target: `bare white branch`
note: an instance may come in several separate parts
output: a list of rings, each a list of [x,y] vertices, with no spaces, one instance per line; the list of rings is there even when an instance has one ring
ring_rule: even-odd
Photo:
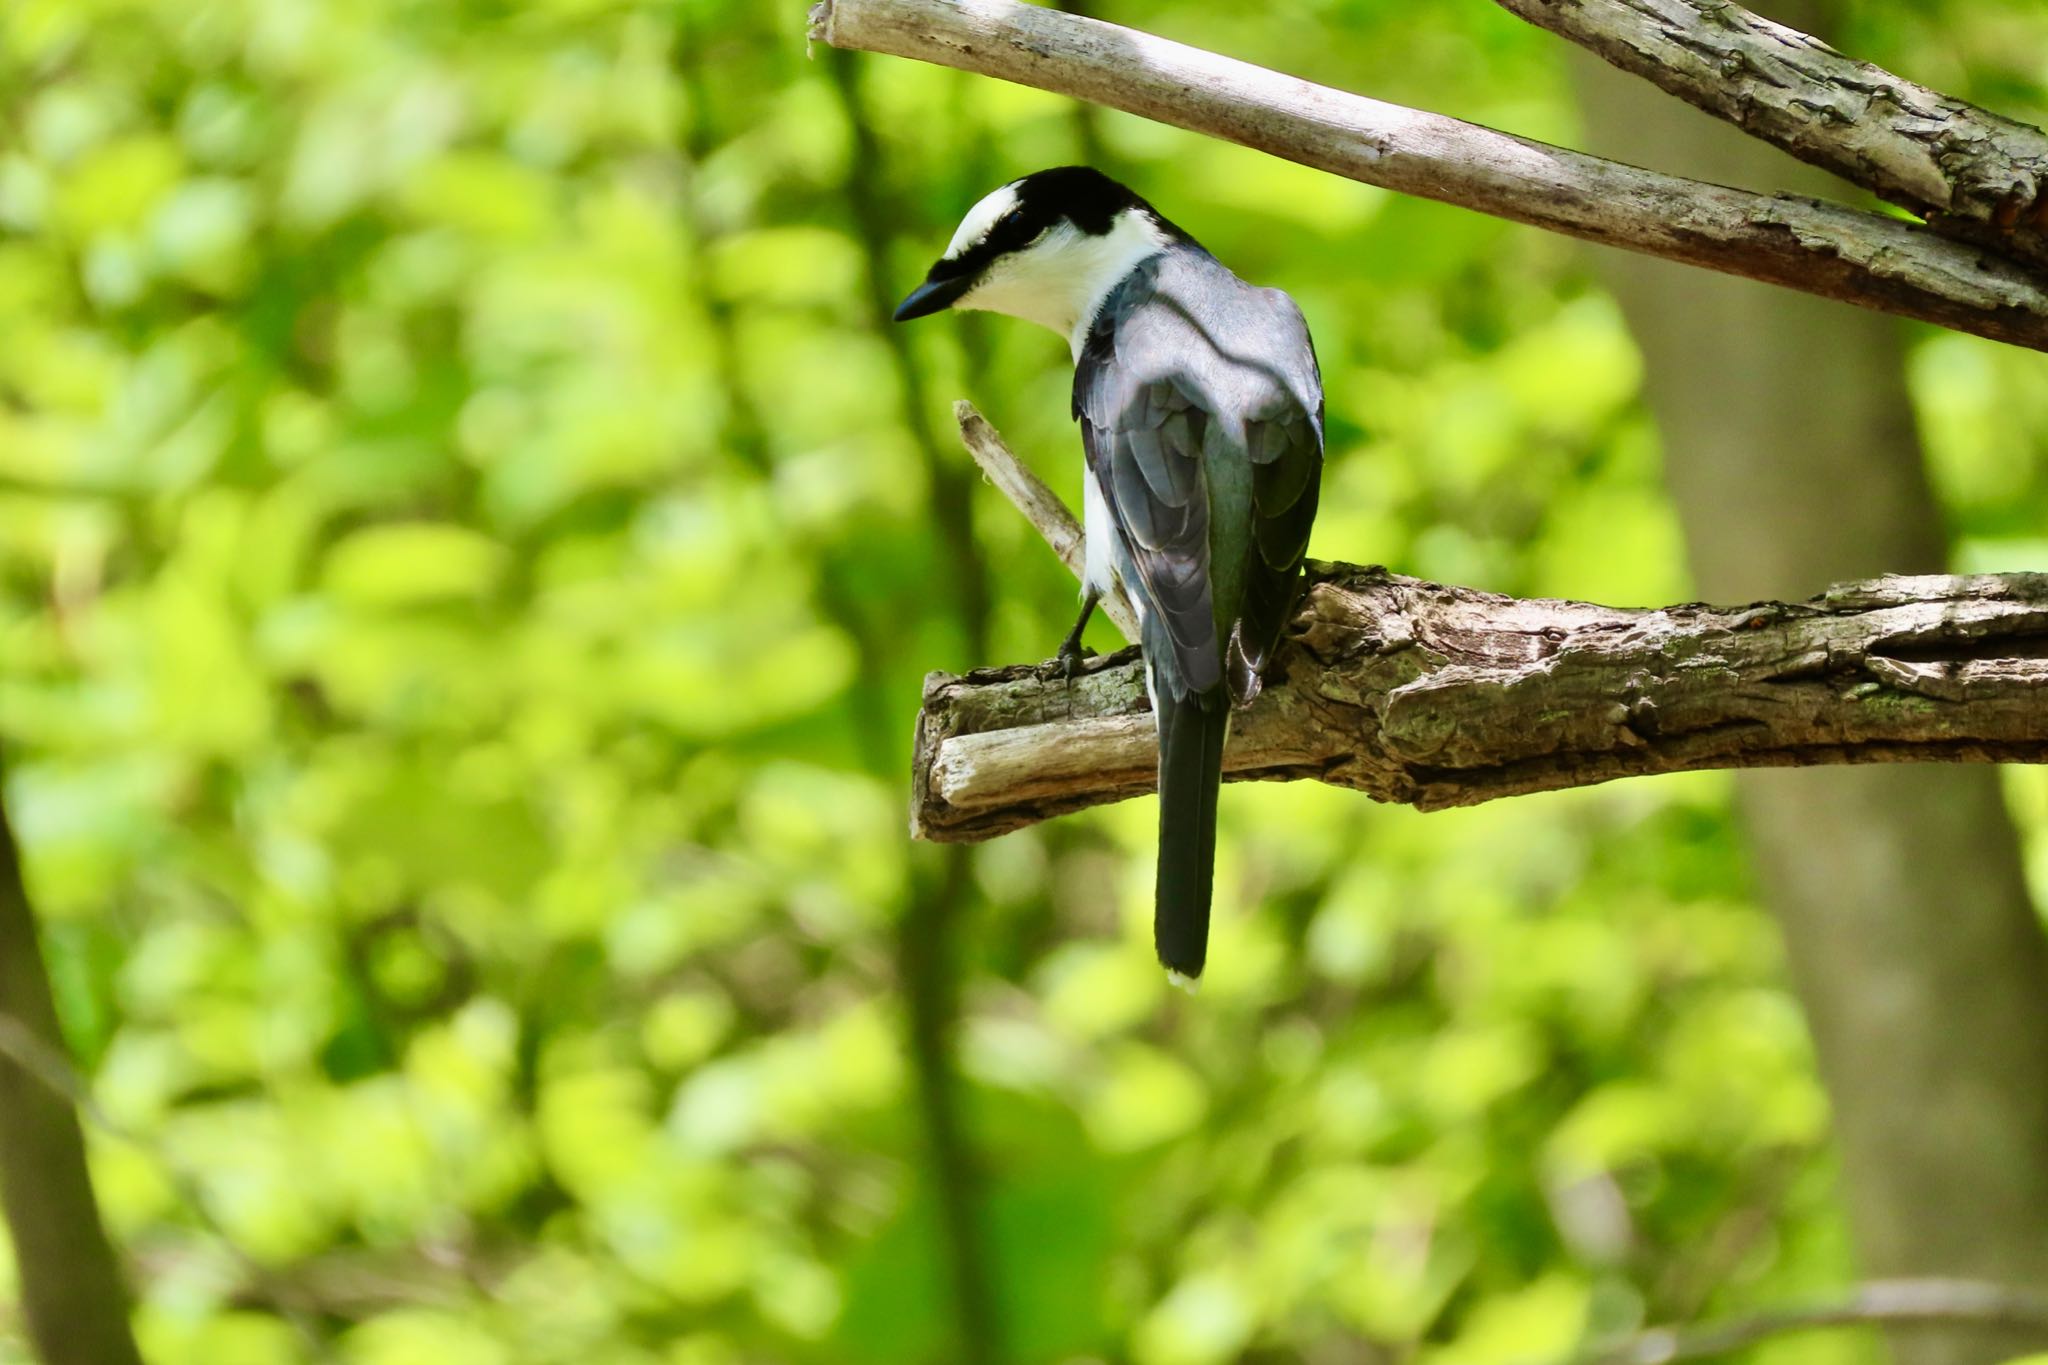
[[[1912,82],[1839,52],[1821,40],[1721,0],[1495,0],[1512,13],[1587,48],[1604,59],[1798,157],[1930,219],[1936,228],[2042,264],[2048,258],[2048,133]]]
[[[1576,1358],[1572,1365],[1663,1365],[1725,1356],[1771,1338],[1792,1333],[1851,1326],[1912,1324],[1978,1326],[2039,1332],[2048,1341],[2048,1297],[2036,1291],[1976,1281],[1941,1279],[1905,1279],[1873,1282],[1860,1286],[1843,1302],[1775,1310],[1702,1328],[1657,1328]]]
[[[2048,350],[2048,284],[2021,263],[1915,224],[1820,201],[1735,190],[1625,165],[1322,86],[1141,32],[1013,0],[825,0],[812,11],[812,37],[835,46],[903,56],[1035,86],[1236,142],[1346,177],[1590,240],[1759,280],[2036,349]]]

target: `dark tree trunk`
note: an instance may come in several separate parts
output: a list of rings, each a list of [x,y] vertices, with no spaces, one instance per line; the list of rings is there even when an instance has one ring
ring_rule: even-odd
[[[61,1089],[69,1070],[14,838],[0,803],[0,1026],[8,1030],[7,1046],[0,1049],[0,1197],[16,1259],[24,1313],[33,1345],[46,1365],[140,1365],[128,1323],[126,1298],[115,1256],[105,1236],[92,1191],[78,1114]]]
[[[2023,1284],[2048,1282],[2048,959],[1994,771],[1959,766],[1742,772],[1737,788],[1763,894],[1780,921],[1834,1108],[1851,1220],[1864,1270],[1871,1275],[1956,1275]],[[1599,261],[1646,358],[1648,398],[1664,434],[1667,469],[1700,591],[1714,600],[1801,594],[1834,580],[1880,572],[1938,571],[1947,556],[1941,517],[1928,486],[1904,386],[1900,336],[1893,320],[1782,292],[1607,251]],[[1837,193],[1841,187],[1636,80],[1578,54],[1576,72],[1595,151],[1727,183]],[[2048,1341],[1955,1328],[1894,1332],[1894,1353],[1906,1365],[1990,1365]],[[1785,4],[1772,17],[1825,34],[1824,14]]]

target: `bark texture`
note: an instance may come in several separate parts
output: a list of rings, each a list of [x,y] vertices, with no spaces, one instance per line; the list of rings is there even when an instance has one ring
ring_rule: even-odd
[[[1313,778],[1428,810],[1639,775],[1705,768],[1875,762],[2048,760],[2048,575],[1892,578],[1842,585],[1809,602],[1630,610],[1563,601],[1517,599],[1344,565],[1311,564],[1311,585],[1268,688],[1235,722],[1224,762],[1227,780]],[[945,841],[985,839],[1057,814],[1152,791],[1157,759],[1155,732],[1135,650],[1123,650],[1070,683],[1056,666],[1024,666],[928,677],[917,730],[912,825],[916,836]]]
[[[913,58],[1035,86],[1225,139],[1354,179],[1598,242],[1766,282],[2036,349],[2048,349],[2048,282],[2023,264],[1916,224],[1812,199],[1759,194],[1631,166],[1333,89],[1122,27],[1012,0],[825,0],[812,11],[811,36],[832,45]]]
[[[1797,157],[1930,219],[1938,227],[2042,264],[2048,255],[2048,134],[1844,55],[1819,39],[1723,0],[1496,0],[1508,11],[1584,46],[1609,62]]]
[[[0,803],[0,1013],[20,1047],[0,1050],[0,1197],[13,1247],[29,1335],[44,1365],[141,1365],[128,1323],[126,1293],[93,1196],[79,1120],[71,1102],[50,1076],[38,1074],[33,1062],[49,1058],[63,1070],[64,1047],[12,833]]]
[[[1852,1226],[1867,1273],[1885,1276],[1969,1276],[2037,1286],[2048,1278],[2048,959],[1994,772],[1952,767],[1741,774],[1737,790],[1765,898],[1779,919],[1834,1110]],[[1645,354],[1648,395],[1665,437],[1667,468],[1700,590],[1715,595],[1782,594],[1882,568],[1937,570],[1945,559],[1942,524],[1926,480],[1904,387],[1899,333],[1884,321],[1737,282],[1710,280],[1611,252],[1600,259]],[[1655,153],[1692,173],[1742,180],[1798,174],[1818,189],[1824,178],[1588,59],[1578,72],[1596,147],[1618,156]],[[1950,1326],[1891,1333],[1900,1365],[1987,1365],[2048,1343],[2042,1330],[1972,1331]],[[1825,23],[1817,5],[1773,10],[1804,29]]]

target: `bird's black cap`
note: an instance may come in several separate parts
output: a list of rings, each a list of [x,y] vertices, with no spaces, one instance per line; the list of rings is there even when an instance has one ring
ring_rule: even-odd
[[[1065,220],[1084,233],[1099,236],[1110,232],[1117,214],[1133,207],[1147,212],[1171,235],[1185,238],[1185,234],[1164,219],[1136,192],[1091,167],[1075,165],[1045,169],[1010,183],[1014,203],[956,256],[940,259],[931,268],[925,281],[902,301],[893,315],[896,321],[906,321],[944,310],[969,291],[995,260],[1029,245],[1053,225]]]

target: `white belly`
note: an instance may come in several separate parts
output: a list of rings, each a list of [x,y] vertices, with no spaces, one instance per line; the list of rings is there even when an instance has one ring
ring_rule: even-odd
[[[1093,470],[1084,468],[1084,588],[1099,595],[1108,593],[1114,582],[1114,571],[1110,549],[1110,538],[1114,533],[1112,517]]]

